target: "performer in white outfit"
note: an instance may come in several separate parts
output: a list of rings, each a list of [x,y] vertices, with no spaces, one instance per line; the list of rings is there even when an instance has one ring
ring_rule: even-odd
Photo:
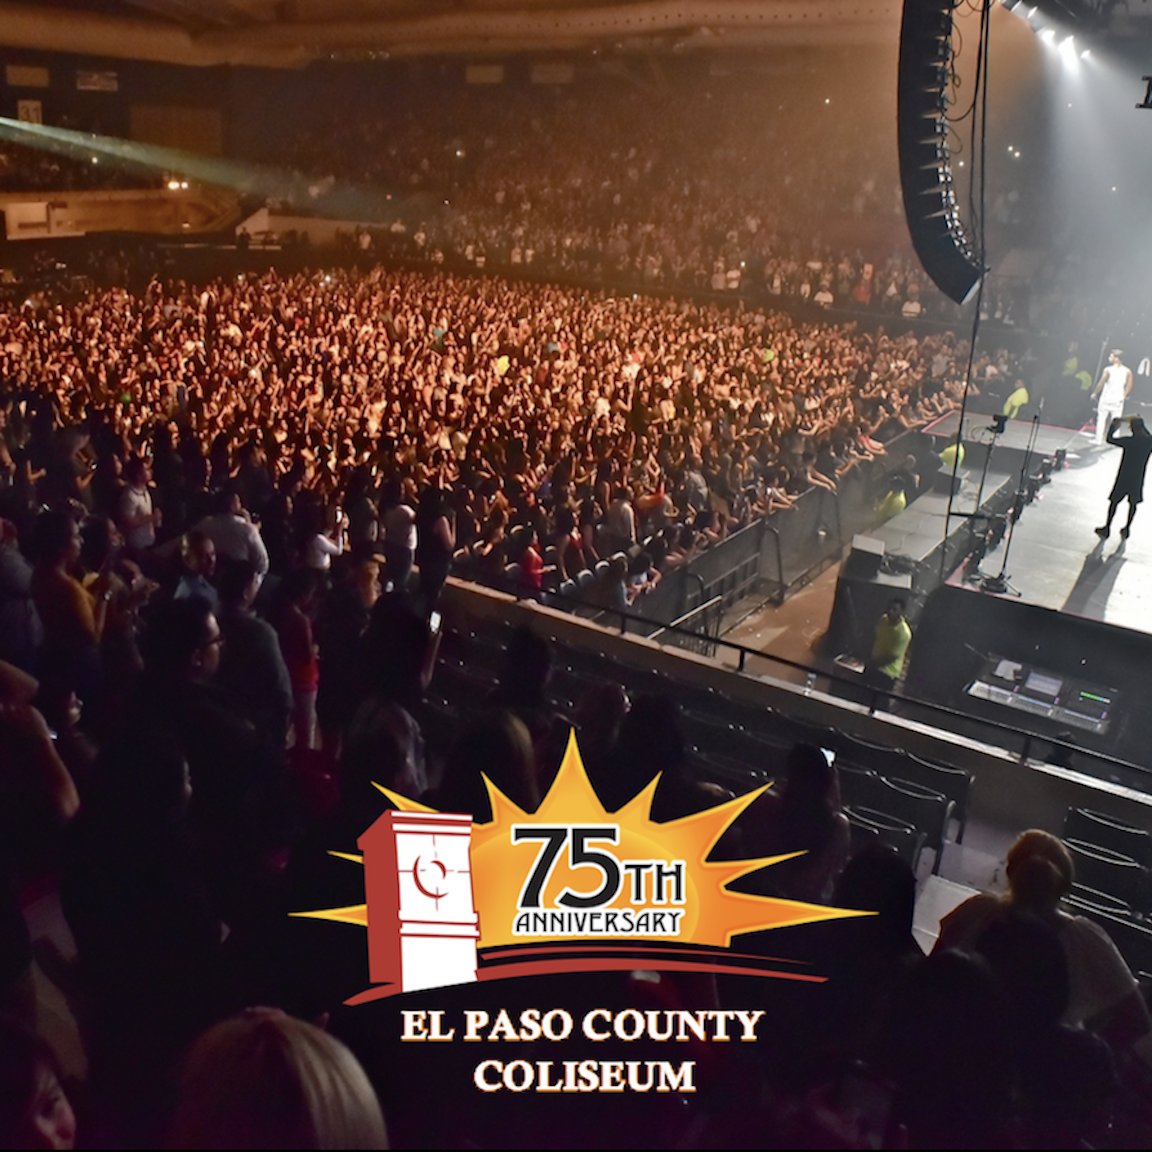
[[[1117,349],[1111,352],[1108,365],[1104,368],[1099,381],[1092,393],[1092,399],[1098,399],[1095,444],[1103,445],[1112,421],[1123,417],[1125,404],[1133,388],[1134,374],[1122,361],[1122,352]]]

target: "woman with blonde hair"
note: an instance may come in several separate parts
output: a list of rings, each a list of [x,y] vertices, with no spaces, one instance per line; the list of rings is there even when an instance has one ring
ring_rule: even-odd
[[[1131,971],[1106,931],[1093,921],[1060,908],[1060,900],[1071,891],[1074,880],[1073,858],[1059,838],[1040,829],[1022,832],[1010,849],[1005,863],[1009,889],[1004,895],[984,893],[971,897],[943,919],[935,951],[950,949],[970,950],[985,930],[1002,918],[1023,913],[1054,927],[1068,961],[1070,995],[1062,1022],[1068,1026],[1089,1028],[1107,1040],[1117,1055],[1132,1053],[1152,1071],[1152,1020]]]
[[[317,1027],[273,1009],[258,1008],[219,1023],[201,1035],[188,1054],[181,1078],[179,1098],[168,1141],[169,1148],[190,1149],[256,1148],[271,1149],[307,1148],[388,1149],[386,1127],[376,1095],[362,1067],[345,1045]]]

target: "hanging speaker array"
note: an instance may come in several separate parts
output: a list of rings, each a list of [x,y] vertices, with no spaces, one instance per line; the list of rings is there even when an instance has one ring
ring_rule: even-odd
[[[906,218],[915,250],[926,273],[943,293],[957,303],[966,303],[978,285],[985,270],[960,218],[951,165],[946,113],[952,58],[952,4],[945,0],[904,0],[901,28],[898,87],[898,143],[901,181]]]

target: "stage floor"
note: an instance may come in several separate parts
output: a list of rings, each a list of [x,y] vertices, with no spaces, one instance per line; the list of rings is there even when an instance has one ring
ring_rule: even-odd
[[[1119,528],[1124,525],[1128,504],[1120,505],[1109,540],[1101,541],[1092,530],[1105,522],[1108,496],[1121,458],[1120,452],[1111,446],[1095,447],[1087,434],[1072,434],[1066,469],[1053,474],[1051,483],[1042,488],[1037,499],[1026,507],[1015,529],[1005,570],[1011,585],[1025,602],[1152,635],[1152,490],[1137,516],[1128,542],[1120,541]],[[986,557],[981,568],[986,575],[998,575],[1004,566],[1004,545]],[[959,571],[948,583],[962,584]]]
[[[1088,436],[1069,428],[1037,423],[1034,430],[1032,420],[1007,420],[1004,432],[995,439],[999,451],[1023,452],[1031,445],[1034,452],[1042,456],[1051,456],[1060,448],[1072,449],[1091,443]],[[990,429],[991,416],[968,414],[963,421],[963,439],[966,445],[988,445],[993,439]],[[921,431],[936,438],[938,443],[954,441],[961,423],[959,412],[951,412],[926,425]]]

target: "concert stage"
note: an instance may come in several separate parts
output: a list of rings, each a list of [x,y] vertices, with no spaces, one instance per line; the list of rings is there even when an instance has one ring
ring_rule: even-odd
[[[951,500],[952,517],[948,518],[949,498],[946,492],[926,492],[900,513],[867,534],[884,544],[886,564],[915,573],[914,589],[924,595],[940,582],[942,567],[945,578],[969,551],[973,534],[979,535],[983,530],[986,517],[1007,511],[1016,490],[1018,475],[990,466],[981,493],[979,489],[980,472],[973,476],[967,468],[962,471],[960,489]]]
[[[993,437],[992,418],[986,415],[968,413],[963,420],[963,442],[965,446],[965,458],[961,470],[970,473],[981,470],[988,447],[993,448],[993,460],[1018,471],[1031,441],[1034,454],[1042,458],[1053,456],[1058,450],[1077,451],[1089,443],[1089,438],[1078,431],[1030,420],[1008,420],[1003,434]],[[961,424],[959,412],[952,412],[927,425],[922,431],[934,438],[940,451],[955,439]]]
[[[1009,591],[998,593],[958,571],[928,597],[919,614],[906,684],[908,695],[936,702],[977,718],[984,718],[1143,765],[1152,746],[1152,710],[1147,706],[1145,682],[1152,659],[1152,501],[1136,518],[1129,542],[1118,539],[1127,505],[1122,506],[1110,538],[1101,542],[1092,529],[1102,523],[1121,454],[1112,447],[1094,447],[1086,435],[1073,434],[1077,446],[1069,451],[1067,464],[1023,511],[1010,540],[986,556],[980,568],[986,576],[1006,575]],[[1150,782],[1133,779],[1132,784],[1146,790]]]
[[[984,559],[982,571],[996,576],[1004,567],[1012,588],[1022,602],[1152,635],[1152,492],[1135,520],[1130,540],[1121,542],[1118,531],[1124,522],[1128,505],[1121,505],[1110,539],[1102,542],[1092,531],[1105,520],[1109,492],[1120,461],[1120,452],[1109,446],[1095,447],[1086,435],[1075,434],[1080,446],[1069,452],[1066,469],[1053,473],[1051,483],[1041,488],[1037,500],[1026,507],[1014,531],[1005,569],[1003,545]],[[958,573],[949,582],[955,584],[962,582]]]

